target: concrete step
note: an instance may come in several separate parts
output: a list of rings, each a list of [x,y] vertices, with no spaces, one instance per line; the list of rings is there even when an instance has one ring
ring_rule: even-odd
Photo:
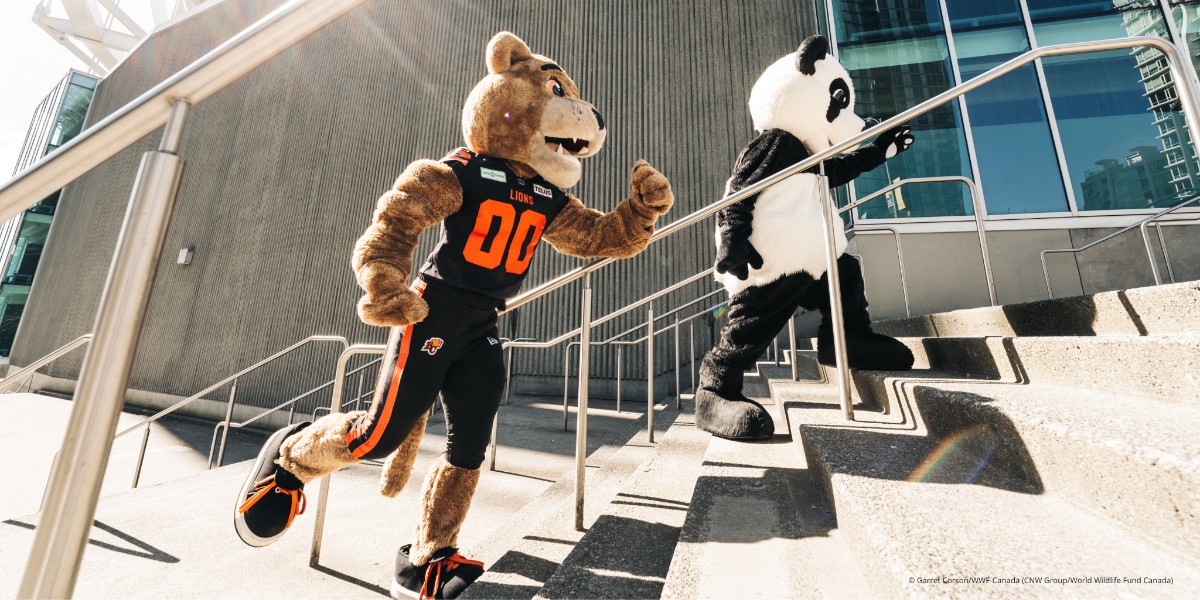
[[[799,445],[792,443],[791,434],[785,430],[766,443],[740,443],[714,437],[709,445],[661,598],[673,600],[704,598],[869,598],[864,576],[837,525],[831,505],[825,499]]]
[[[596,520],[536,596],[540,598],[657,598],[661,596],[681,528],[692,507],[693,492],[711,436],[695,427],[692,413],[688,412],[681,415],[659,440],[652,456],[632,473],[605,513]]]
[[[954,374],[929,371],[902,374],[863,371],[855,373],[856,388],[865,398],[857,418],[883,426],[925,432],[933,436],[952,436],[965,443],[977,439],[993,448],[992,462],[999,460],[1021,472],[1022,478],[1039,490],[1049,490],[1110,519],[1139,535],[1148,535],[1152,542],[1176,549],[1188,556],[1200,556],[1200,448],[1194,441],[1194,432],[1200,425],[1200,411],[1193,406],[1108,395],[1057,386],[956,379]],[[777,385],[776,398],[790,408],[812,406],[812,393],[799,386]],[[832,388],[820,391],[832,399]],[[872,407],[883,406],[880,412],[870,412]]]
[[[888,420],[877,414],[860,414],[857,422],[842,422],[829,390],[807,395],[804,404],[789,405],[792,433],[803,440],[806,453],[834,505],[839,529],[846,535],[875,595],[882,597],[1067,597],[1193,597],[1200,592],[1200,573],[1196,566],[1149,537],[1140,537],[1061,493],[1066,484],[1044,469],[1045,459],[1023,438],[986,421],[960,422],[958,427],[947,431],[942,418],[927,402],[917,401],[915,417],[902,421]],[[1110,467],[1084,458],[1071,461],[1077,471],[1101,471]],[[1093,577],[1092,583],[1062,583],[1039,578]],[[1170,582],[1125,581],[1121,578],[1164,578]],[[1098,581],[1097,577],[1117,577],[1116,582]]]
[[[1057,337],[928,338],[920,341],[926,363],[934,369],[954,371],[978,378],[1067,386],[1106,394],[1152,398],[1167,402],[1196,403],[1200,395],[1200,336],[1154,337],[1112,335],[1092,337]]]
[[[1148,335],[1170,336],[1181,335],[1200,336],[1200,282],[1184,283],[1137,288],[1127,290],[993,307],[984,307],[875,323],[873,327],[877,332],[899,337],[1061,336]]]
[[[461,598],[533,598],[585,535],[575,529],[575,476],[573,467],[538,496],[506,520],[505,524],[488,537],[463,548],[464,555],[483,561],[489,570],[465,591]],[[590,527],[609,510],[627,478],[655,454],[656,446],[648,441],[645,418],[640,416],[609,444],[589,456],[587,463],[584,528]],[[678,413],[673,399],[657,406],[655,425],[656,436],[662,435],[674,422]]]
[[[787,400],[789,419],[837,505],[839,524],[855,537],[856,550],[870,554],[863,567],[888,576],[872,578],[881,596],[976,595],[992,588],[954,585],[950,591],[906,584],[908,576],[927,574],[1020,574],[1081,573],[1134,556],[1140,561],[1106,573],[1134,578],[1152,565],[1176,585],[1156,591],[1142,588],[1139,594],[1187,596],[1182,590],[1200,589],[1200,561],[1195,560],[1200,512],[1200,454],[1189,434],[1200,422],[1188,407],[1143,401],[1146,412],[1125,413],[1125,401],[1048,386],[888,377],[893,394],[891,414],[860,411],[850,423],[841,420],[832,389],[811,387],[808,394]],[[1066,596],[1091,595],[1090,588],[1068,586],[1055,593]],[[1056,556],[1047,556],[1044,541],[1053,539]],[[1103,591],[1104,595],[1130,591],[1119,586]]]

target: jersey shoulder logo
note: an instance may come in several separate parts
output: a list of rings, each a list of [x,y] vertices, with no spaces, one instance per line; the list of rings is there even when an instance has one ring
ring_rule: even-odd
[[[507,178],[505,172],[501,170],[492,169],[485,167],[480,167],[480,173],[483,178],[503,183],[507,183]]]
[[[543,196],[547,198],[552,198],[553,194],[551,189],[547,187],[538,184],[534,184],[533,187],[535,193],[539,195]]]
[[[436,354],[444,345],[444,339],[437,337],[432,337],[425,341],[421,350],[432,356]]]
[[[463,146],[452,151],[443,158],[441,162],[448,163],[455,162],[464,166],[468,164],[470,160],[474,158],[477,155]]]

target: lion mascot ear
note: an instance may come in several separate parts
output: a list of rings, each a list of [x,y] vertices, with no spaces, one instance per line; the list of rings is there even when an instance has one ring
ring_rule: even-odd
[[[499,32],[491,39],[486,50],[486,57],[489,74],[500,74],[508,71],[515,63],[530,59],[534,56],[527,45],[517,36],[509,32]]]

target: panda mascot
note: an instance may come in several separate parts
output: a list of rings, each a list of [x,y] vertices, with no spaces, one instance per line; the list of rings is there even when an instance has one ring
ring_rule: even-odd
[[[703,358],[696,400],[696,426],[719,437],[746,440],[770,438],[775,428],[768,411],[742,394],[743,373],[750,368],[799,307],[821,312],[818,334],[818,361],[825,366],[835,364],[823,239],[824,231],[820,183],[817,166],[721,210],[717,218],[716,277],[730,294],[728,320],[716,345]],[[853,112],[855,96],[848,73],[830,53],[827,39],[817,35],[804,40],[797,51],[778,60],[761,75],[750,93],[749,108],[757,135],[740,154],[726,188],[727,195],[764,179],[863,130],[865,121]],[[914,362],[911,352],[897,340],[872,332],[860,264],[845,253],[847,239],[840,227],[835,240],[847,340],[848,362],[851,369],[908,370]],[[840,186],[907,149],[913,140],[906,126],[887,131],[867,145],[824,161],[830,186]]]

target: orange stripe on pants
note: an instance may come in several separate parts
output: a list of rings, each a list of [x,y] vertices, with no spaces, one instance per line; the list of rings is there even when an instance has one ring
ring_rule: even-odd
[[[401,342],[397,361],[387,394],[382,400],[384,404],[377,421],[373,422],[373,429],[371,437],[351,452],[358,459],[374,448],[386,429],[395,403],[399,384],[409,353],[412,335],[411,326],[405,328],[402,334],[403,338]],[[346,440],[348,444],[361,435],[362,431],[357,428],[348,434]]]

